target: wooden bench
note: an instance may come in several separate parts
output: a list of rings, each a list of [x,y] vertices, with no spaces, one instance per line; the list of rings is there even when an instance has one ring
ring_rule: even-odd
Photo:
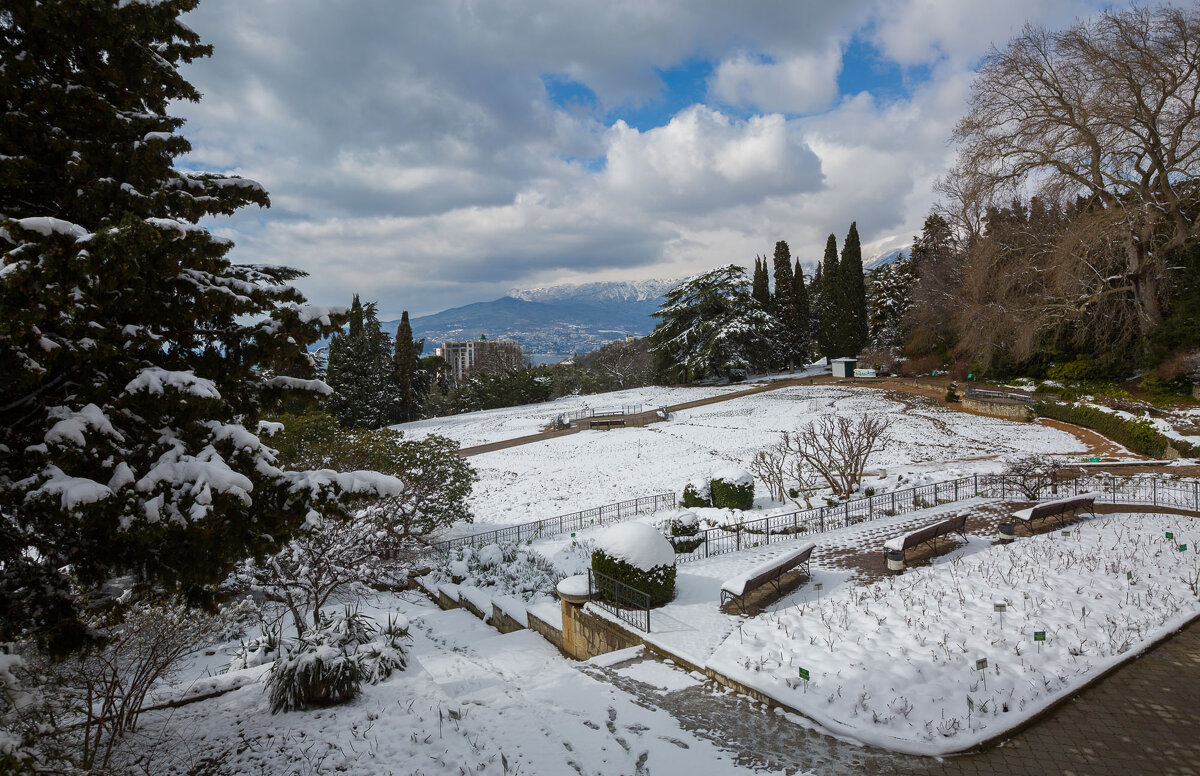
[[[885,554],[890,551],[899,552],[905,556],[909,549],[927,544],[934,553],[937,549],[937,540],[953,533],[957,533],[965,538],[965,524],[968,512],[964,511],[955,516],[889,540],[884,544]]]
[[[805,576],[810,576],[810,560],[815,544],[808,543],[756,566],[743,575],[724,582],[721,588],[720,607],[731,601],[737,602],[740,611],[745,614],[748,598],[756,591],[768,583],[773,586],[777,594],[782,595],[781,579],[786,572],[799,569]]]
[[[1094,505],[1095,499],[1104,494],[1090,492],[1070,497],[1039,503],[1033,506],[1013,513],[1012,517],[1017,521],[1026,523],[1032,534],[1035,521],[1056,518],[1060,526],[1065,526],[1068,515],[1074,518],[1079,512],[1086,511],[1095,517]]]

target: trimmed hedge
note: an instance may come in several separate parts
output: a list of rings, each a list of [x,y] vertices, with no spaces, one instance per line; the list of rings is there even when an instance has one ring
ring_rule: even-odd
[[[690,522],[677,518],[670,519],[666,526],[668,540],[677,554],[684,554],[693,552],[706,542],[706,536],[700,533],[701,529],[699,522],[693,518]]]
[[[753,482],[745,485],[740,485],[720,479],[712,479],[710,486],[712,502],[712,507],[745,510],[753,509],[754,491]]]
[[[593,570],[648,594],[651,606],[662,606],[671,601],[675,596],[676,567],[672,565],[656,566],[648,571],[644,571],[624,561],[613,557],[601,550],[593,550],[591,562]],[[602,587],[603,583],[598,581],[598,585]]]
[[[1192,457],[1200,453],[1196,446],[1169,438],[1157,431],[1150,423],[1143,419],[1128,420],[1092,407],[1051,402],[1039,402],[1033,406],[1038,415],[1090,428],[1118,442],[1133,452],[1154,457],[1161,457],[1168,445],[1179,451],[1181,455]]]
[[[689,483],[683,488],[681,505],[686,508],[709,507],[713,506],[709,494],[700,492],[693,483]]]

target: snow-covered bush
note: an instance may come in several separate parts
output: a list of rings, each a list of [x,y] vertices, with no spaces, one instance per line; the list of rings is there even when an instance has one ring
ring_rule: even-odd
[[[522,549],[517,544],[507,543],[491,544],[478,549],[466,547],[457,550],[431,572],[433,581],[468,585],[492,591],[496,594],[515,596],[527,601],[540,595],[553,596],[556,583],[564,576],[554,564],[538,553]]]
[[[729,467],[714,473],[710,482],[711,506],[719,508],[727,508],[747,510],[753,508],[754,490],[754,479],[751,473],[739,468]]]
[[[333,705],[344,702],[356,696],[366,675],[363,657],[358,649],[371,641],[375,629],[368,618],[357,611],[347,610],[343,614],[320,618],[320,625],[309,630],[289,645],[284,655],[274,663],[267,678],[272,713]]]
[[[612,526],[600,535],[592,555],[592,570],[648,594],[651,606],[662,606],[674,598],[676,576],[675,551],[671,544],[658,530],[644,523],[630,522]],[[603,593],[605,583],[598,580],[598,585]]]
[[[363,673],[365,680],[372,684],[376,684],[387,678],[395,671],[404,669],[406,665],[405,646],[404,642],[410,640],[408,619],[402,616],[390,616],[385,626],[381,628],[375,638],[359,647],[358,652],[362,659]]]
[[[688,483],[683,490],[680,505],[686,508],[708,507],[712,506],[710,487],[710,483],[708,479],[700,479]]]
[[[693,552],[707,540],[700,532],[701,528],[698,517],[694,512],[684,511],[661,520],[658,525],[659,530],[663,531],[677,554],[684,554]]]
[[[235,671],[265,664],[278,658],[282,639],[279,628],[266,628],[262,635],[248,641],[242,641],[239,647],[230,661],[228,671]]]

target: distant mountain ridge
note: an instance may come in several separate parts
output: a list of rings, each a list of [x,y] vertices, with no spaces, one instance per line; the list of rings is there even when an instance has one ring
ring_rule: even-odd
[[[880,253],[868,261],[864,263],[864,271],[868,271],[894,262],[902,256],[911,252],[911,244]]]
[[[657,321],[650,316],[659,308],[663,295],[679,280],[646,280],[642,281],[569,284],[529,289],[515,289],[499,299],[470,304],[411,319],[414,338],[426,340],[425,355],[429,354],[444,341],[476,339],[483,335],[490,339],[515,339],[533,360],[540,362],[560,360],[578,352],[586,352],[629,336],[641,337],[652,331]],[[383,329],[394,336],[399,320],[382,322]]]

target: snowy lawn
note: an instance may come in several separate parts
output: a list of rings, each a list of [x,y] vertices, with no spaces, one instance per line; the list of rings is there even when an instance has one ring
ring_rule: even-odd
[[[162,740],[180,759],[161,770],[167,774],[185,774],[188,752],[222,762],[232,773],[299,774],[334,772],[365,776],[388,774],[634,774],[748,774],[752,770],[736,766],[733,755],[683,727],[665,711],[648,708],[623,691],[581,672],[538,635],[527,630],[501,636],[464,610],[440,611],[429,603],[382,596],[378,606],[404,612],[411,619],[413,639],[408,667],[377,686],[364,685],[362,695],[346,705],[318,710],[270,715],[262,684],[251,683],[221,697],[162,712],[149,712],[143,717],[142,730],[155,731],[166,725],[173,733]],[[685,672],[657,665],[633,670],[637,678],[668,692],[693,686],[697,680]]]
[[[829,562],[831,550],[850,550],[872,553],[882,552],[882,543],[865,535],[891,535],[892,526],[932,523],[954,514],[959,510],[987,503],[983,498],[964,501],[859,524],[824,533],[797,536],[793,539],[686,563],[677,565],[676,596],[669,604],[652,610],[650,620],[651,632],[645,636],[647,641],[697,666],[703,666],[716,651],[750,621],[738,614],[728,614],[719,609],[722,583],[746,573],[759,564],[773,560],[811,541],[817,543],[810,564],[811,578],[770,606],[771,611],[785,611],[797,605],[811,606],[820,598],[828,599],[854,587],[855,574]],[[970,536],[969,542],[935,561],[943,563],[966,553],[977,552],[989,546],[990,538]],[[594,605],[589,610],[610,619],[615,617]],[[546,542],[542,547],[562,546],[562,542]],[[637,518],[645,522],[653,522],[656,516]],[[579,539],[586,542],[587,536],[582,533]]]
[[[685,483],[731,464],[748,469],[755,453],[777,442],[780,430],[793,430],[823,414],[835,412],[849,416],[885,414],[893,419],[892,442],[869,460],[870,471],[887,470],[889,481],[867,482],[878,490],[907,486],[921,480],[948,479],[970,473],[998,471],[1000,456],[1035,452],[1076,454],[1086,449],[1073,435],[1045,426],[970,415],[946,409],[924,399],[872,389],[835,386],[806,386],[786,388],[675,413],[670,421],[639,428],[604,431],[588,431],[473,457],[470,461],[480,475],[470,502],[476,524],[458,528],[460,534],[551,517],[632,498],[670,491],[680,493]],[[430,432],[451,434],[463,416],[420,422]],[[607,406],[632,392],[591,397],[598,406]],[[768,493],[758,484],[758,503],[768,502]],[[496,414],[528,412],[527,408],[496,410]],[[896,474],[905,472],[906,482],[897,482]]]
[[[1200,525],[1190,518],[1166,515],[1113,515],[1072,526],[1068,536],[1055,533],[1020,540],[863,587],[845,587],[815,604],[811,601],[752,619],[713,654],[708,666],[801,711],[834,732],[889,749],[916,754],[942,754],[966,749],[1022,722],[1107,669],[1135,655],[1200,612]]]
[[[753,388],[757,383],[739,383],[734,385],[690,387],[664,387],[652,386],[594,395],[565,397],[541,403],[467,413],[400,424],[391,427],[403,432],[406,438],[419,439],[431,434],[437,434],[459,441],[464,448],[539,433],[559,414],[590,408],[598,411],[617,410],[630,405],[641,405],[645,411]]]

